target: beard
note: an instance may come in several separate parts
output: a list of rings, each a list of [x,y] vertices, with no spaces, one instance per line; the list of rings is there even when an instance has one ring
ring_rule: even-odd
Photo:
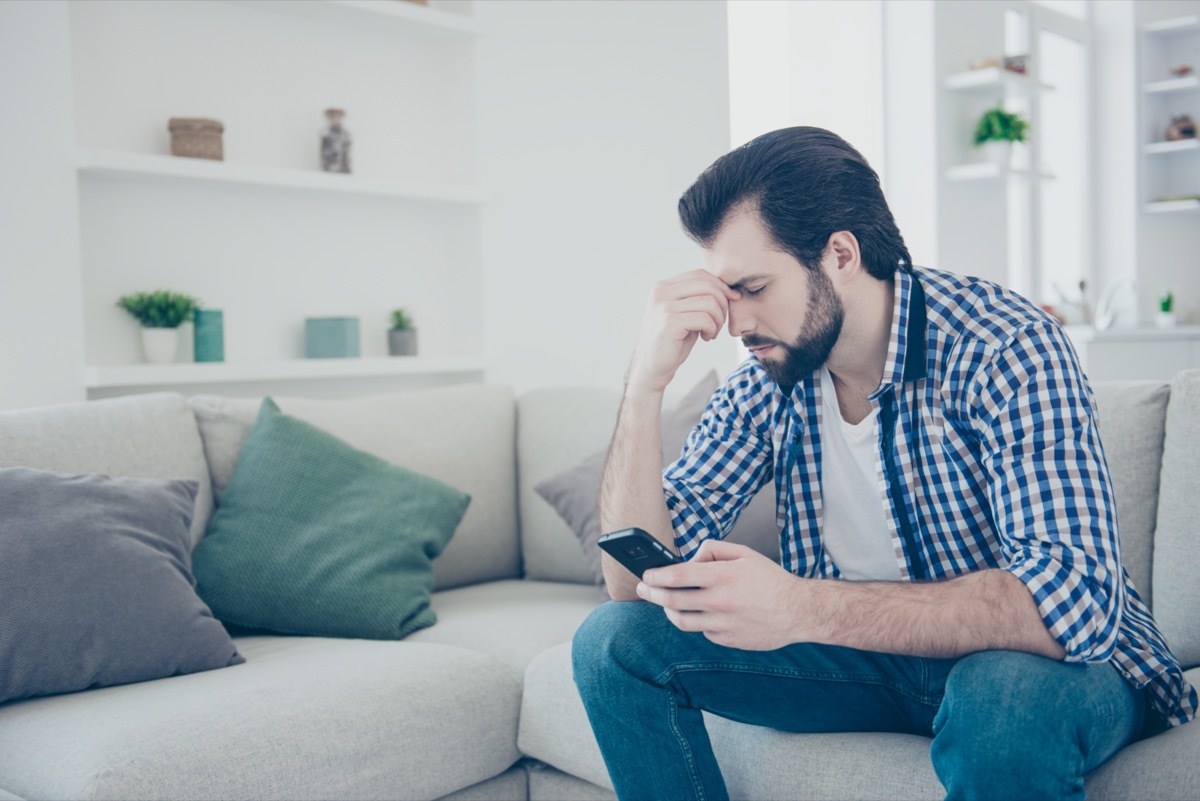
[[[741,337],[746,348],[777,344],[785,354],[780,359],[759,359],[760,364],[769,378],[783,389],[788,390],[819,368],[826,362],[840,334],[844,317],[844,307],[825,274],[818,269],[811,272],[810,292],[804,324],[795,341],[791,344],[751,334]]]

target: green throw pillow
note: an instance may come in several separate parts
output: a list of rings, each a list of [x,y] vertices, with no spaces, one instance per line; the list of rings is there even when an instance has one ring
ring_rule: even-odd
[[[197,591],[218,619],[238,626],[289,634],[398,640],[437,621],[429,602],[434,582],[431,560],[441,553],[466,511],[470,496],[452,487],[359,450],[311,424],[282,413],[272,399],[265,398],[223,498],[192,558]]]

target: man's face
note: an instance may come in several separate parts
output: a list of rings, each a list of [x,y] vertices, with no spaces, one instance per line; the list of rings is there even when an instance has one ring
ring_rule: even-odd
[[[760,363],[770,379],[780,386],[793,386],[825,363],[840,334],[844,317],[843,305],[824,270],[808,270],[792,256],[777,249],[755,211],[733,211],[721,228],[707,252],[710,271],[727,284],[741,292],[741,299],[730,302],[728,325],[731,335],[738,337]]]

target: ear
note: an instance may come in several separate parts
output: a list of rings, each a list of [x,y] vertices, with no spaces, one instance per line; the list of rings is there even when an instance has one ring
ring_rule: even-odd
[[[854,234],[848,231],[837,231],[830,235],[823,255],[822,264],[831,280],[847,280],[864,271],[858,242]]]

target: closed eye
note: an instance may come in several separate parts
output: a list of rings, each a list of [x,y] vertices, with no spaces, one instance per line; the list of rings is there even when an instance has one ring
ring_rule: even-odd
[[[746,295],[751,296],[755,296],[761,294],[765,290],[766,286],[765,284],[755,288],[745,288],[742,290]]]

